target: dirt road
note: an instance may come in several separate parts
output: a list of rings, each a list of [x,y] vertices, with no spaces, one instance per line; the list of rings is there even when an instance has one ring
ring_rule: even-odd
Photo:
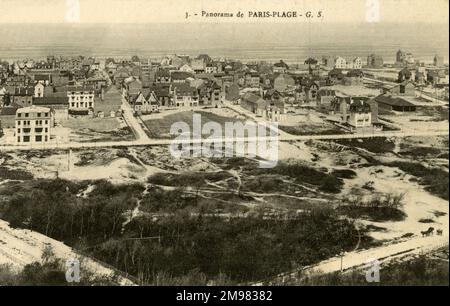
[[[14,229],[9,226],[8,222],[0,219],[0,265],[4,264],[8,264],[12,265],[14,269],[19,270],[25,265],[33,262],[40,261],[43,249],[47,246],[51,246],[56,257],[65,260],[75,258],[80,258],[80,255],[63,243],[36,232],[23,229]],[[81,263],[81,278],[83,269],[87,269],[100,275],[111,275],[115,272],[110,268],[105,266],[89,258],[84,257]],[[133,285],[133,282],[121,276],[118,281],[123,285]]]
[[[393,259],[407,255],[426,253],[443,247],[448,246],[449,236],[447,235],[440,236],[435,235],[426,237],[418,237],[397,243],[393,243],[370,249],[345,253],[342,257],[336,257],[320,262],[319,264],[307,267],[302,270],[302,274],[310,272],[330,273],[352,269],[369,267],[366,265],[376,259],[380,262],[380,273],[382,273],[383,266],[383,262],[387,262]],[[298,278],[299,272],[295,272],[285,273],[281,274],[269,281],[258,282],[254,285],[263,285],[274,284],[279,285]]]

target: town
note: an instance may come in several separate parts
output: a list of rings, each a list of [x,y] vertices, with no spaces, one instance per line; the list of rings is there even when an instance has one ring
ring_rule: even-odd
[[[359,57],[349,58],[331,56],[320,59],[308,58],[301,64],[288,64],[282,60],[276,63],[250,62],[221,58],[213,59],[205,53],[194,57],[186,55],[172,55],[157,59],[145,59],[134,56],[127,58],[108,58],[48,56],[45,60],[26,59],[12,62],[0,61],[0,115],[1,131],[0,146],[55,144],[109,140],[118,142],[130,139],[144,135],[143,130],[148,138],[161,138],[152,125],[152,119],[188,110],[215,109],[215,114],[225,117],[229,115],[223,108],[255,121],[277,122],[281,133],[288,135],[309,135],[370,134],[391,131],[411,133],[448,131],[446,121],[437,120],[433,116],[448,117],[448,64],[443,64],[443,56],[435,55],[430,64],[416,61],[411,53],[398,50],[395,63],[385,64],[382,57],[375,54],[368,55],[366,61]]]

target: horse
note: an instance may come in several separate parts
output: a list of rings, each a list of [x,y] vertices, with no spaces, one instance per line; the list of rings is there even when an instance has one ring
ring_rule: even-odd
[[[441,229],[439,229],[436,231],[437,235],[442,235],[443,234],[443,230]]]
[[[421,231],[422,237],[433,235],[434,229],[433,227],[429,227],[426,231]]]

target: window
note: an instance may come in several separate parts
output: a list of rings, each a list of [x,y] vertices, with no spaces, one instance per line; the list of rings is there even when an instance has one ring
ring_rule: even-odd
[[[48,120],[45,120],[45,124],[48,124]]]
[[[17,120],[17,125],[19,125],[19,127],[21,123],[20,119],[18,122]]]
[[[21,117],[21,113],[16,114],[19,116],[17,117]]]
[[[23,142],[30,142],[30,136],[23,136]]]
[[[20,133],[21,129],[19,127],[17,130],[17,133]]]
[[[37,117],[41,117],[41,113],[37,113]]]
[[[45,113],[45,116],[48,117],[49,115],[49,113]]]
[[[29,113],[25,113],[25,117],[29,117]]]
[[[48,132],[48,128],[45,128],[45,132]]]
[[[40,133],[44,130],[41,128],[35,128],[35,132],[38,133]]]
[[[18,142],[20,142],[20,136],[18,136],[17,139]]]
[[[35,135],[35,141],[38,142],[42,142],[42,136],[41,135],[37,135],[36,137]]]

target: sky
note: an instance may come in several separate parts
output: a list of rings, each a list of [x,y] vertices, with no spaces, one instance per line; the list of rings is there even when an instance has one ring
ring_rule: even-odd
[[[232,13],[254,11],[282,11],[315,12],[322,11],[323,18],[316,19],[311,22],[342,23],[358,23],[370,21],[386,23],[448,23],[449,0],[316,0],[312,1],[302,0],[161,0],[0,0],[1,17],[0,23],[83,23],[87,24],[96,23],[157,23],[174,22],[178,23],[193,22],[286,22],[286,19],[274,19],[236,18],[225,18],[219,19],[213,18],[193,17],[195,13],[200,15],[202,11],[211,12],[228,12]],[[287,22],[307,22],[305,18],[288,19]],[[191,14],[191,18],[186,19],[186,13]]]

